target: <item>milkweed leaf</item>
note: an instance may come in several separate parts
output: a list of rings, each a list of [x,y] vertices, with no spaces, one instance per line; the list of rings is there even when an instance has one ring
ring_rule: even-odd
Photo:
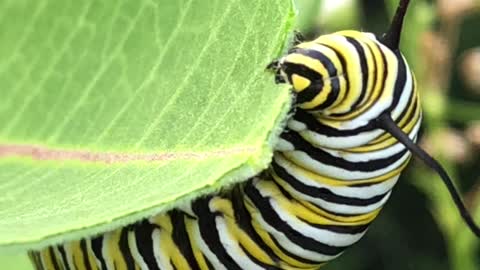
[[[272,77],[263,70],[269,61],[280,54],[293,24],[293,6],[290,0],[229,0],[203,1],[199,0],[75,1],[55,0],[23,1],[3,0],[0,6],[0,249],[34,248],[108,230],[173,207],[201,194],[214,191],[231,183],[243,180],[257,173],[269,164],[275,135],[288,110],[290,99],[287,88],[274,85]]]

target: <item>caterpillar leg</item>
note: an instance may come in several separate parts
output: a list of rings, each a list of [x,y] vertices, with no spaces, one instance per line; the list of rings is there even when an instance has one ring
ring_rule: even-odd
[[[298,30],[294,30],[293,45],[295,46],[306,41],[306,39],[303,34],[299,31]]]

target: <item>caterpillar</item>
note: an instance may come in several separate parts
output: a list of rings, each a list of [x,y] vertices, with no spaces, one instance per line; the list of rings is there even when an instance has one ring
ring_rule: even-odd
[[[266,67],[275,74],[275,82],[291,84],[294,97],[294,104],[292,114],[275,148],[273,159],[268,169],[256,176],[227,190],[199,198],[189,204],[143,220],[137,223],[94,237],[48,247],[28,253],[37,270],[63,270],[212,269],[316,269],[337,257],[363,236],[388,199],[394,186],[413,153],[440,174],[468,226],[479,237],[480,231],[467,211],[447,174],[439,164],[414,143],[417,137],[422,115],[415,78],[407,63],[398,48],[403,21],[409,1],[401,0],[388,33],[378,38],[373,34],[349,30],[321,36],[312,41],[306,41],[297,34],[293,46],[285,56],[273,61]]]

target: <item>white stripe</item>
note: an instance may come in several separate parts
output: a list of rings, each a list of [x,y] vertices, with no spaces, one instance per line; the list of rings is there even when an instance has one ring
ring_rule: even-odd
[[[311,196],[300,192],[291,187],[288,183],[284,182],[287,186],[285,187],[290,194],[296,199],[306,201],[311,203],[320,208],[328,211],[334,213],[352,215],[357,215],[366,214],[376,210],[380,208],[385,204],[389,197],[391,193],[391,191],[385,194],[385,195],[381,200],[376,203],[365,206],[354,206],[329,202],[320,198]]]
[[[93,254],[94,259],[98,269],[101,269],[102,267],[101,262],[94,251],[93,252],[92,243],[92,239],[88,239],[90,240],[86,240],[87,250],[89,254]]]
[[[401,62],[402,61],[403,61],[405,65],[406,69],[406,80],[398,103],[396,107],[393,109],[391,114],[393,119],[397,119],[404,110],[408,108],[410,98],[414,93],[413,84],[413,80],[411,72],[406,61],[402,56]],[[414,102],[416,97],[413,97],[412,102]],[[420,104],[417,105],[420,106]]]
[[[72,269],[76,269],[73,259],[73,255],[71,247],[71,243],[63,245],[66,254],[67,260],[67,262],[69,266],[69,269],[74,270]]]
[[[39,258],[40,256],[40,261],[42,265],[42,269],[48,270],[45,260],[46,256],[44,256],[40,253],[38,254],[40,254]],[[46,250],[48,250],[47,248]]]
[[[283,199],[290,203],[288,199],[280,195],[280,190],[277,188],[263,188],[261,183],[256,185],[257,189],[264,198],[269,198],[269,203],[277,215],[292,228],[300,234],[308,238],[314,239],[315,241],[338,247],[347,247],[359,240],[363,236],[364,232],[356,234],[342,234],[316,228],[300,220],[295,216],[293,216],[281,206],[280,199]]]
[[[107,270],[115,270],[115,267],[113,259],[109,254],[109,250],[108,249],[110,240],[111,242],[112,240],[113,234],[111,233],[105,233],[102,242],[102,248],[101,253],[102,251],[102,256],[106,264],[107,268]]]
[[[59,251],[58,246],[53,246],[53,252],[55,256],[57,259],[56,261],[61,264],[59,265],[61,269],[65,269],[66,268],[65,266],[66,262],[63,261],[63,257],[61,256],[61,252]]]
[[[195,243],[212,265],[213,265],[214,269],[223,270],[227,270],[227,269],[220,261],[214,253],[210,250],[208,246],[203,239],[201,235],[199,226],[198,221],[194,222],[193,223],[193,236]],[[192,245],[194,244],[193,242]]]
[[[392,156],[406,149],[406,147],[401,143],[397,141],[397,142],[383,149],[372,151],[367,152],[357,153],[348,152],[340,150],[336,150],[322,149],[324,151],[336,157],[339,157],[350,162],[363,162],[380,159],[387,158]],[[417,121],[408,135],[409,135],[409,138],[413,140],[417,134],[420,127],[421,122]]]
[[[153,247],[154,252],[155,260],[159,269],[169,269],[167,270],[173,269],[172,265],[170,263],[170,259],[165,253],[162,249],[162,247],[160,243],[161,235],[161,234],[165,233],[164,231],[157,228],[153,231],[152,235]]]
[[[143,258],[140,253],[136,244],[136,236],[134,231],[129,231],[128,234],[128,243],[132,256],[137,264],[139,265],[142,270],[149,270],[148,267],[148,266],[143,259]]]
[[[296,217],[291,215],[280,206],[277,202],[276,197],[272,197],[270,201],[272,206],[280,217],[285,222],[293,229],[305,237],[313,239],[318,242],[337,247],[347,247],[358,241],[364,234],[366,230],[360,233],[354,234],[346,234],[336,233],[328,230],[316,228],[300,220]]]
[[[386,174],[402,165],[411,153],[407,152],[394,162],[388,166],[380,169],[369,172],[367,171],[357,171],[349,170],[334,166],[325,164],[317,161],[305,153],[301,151],[293,151],[289,152],[284,152],[284,155],[290,160],[291,160],[297,164],[301,164],[305,168],[317,174],[327,176],[341,180],[350,181],[355,181],[377,177]]]
[[[304,249],[304,248],[289,240],[282,232],[278,231],[273,227],[266,222],[258,211],[254,212],[256,213],[251,213],[253,218],[258,222],[262,229],[270,233],[270,234],[278,243],[282,248],[295,255],[306,259],[319,262],[326,261],[334,259],[342,253],[332,256],[327,255]]]
[[[292,163],[285,159],[281,155],[277,154],[273,157],[277,164],[283,168],[298,181],[307,186],[318,188],[324,188],[329,190],[336,195],[354,198],[367,199],[383,194],[391,190],[397,181],[399,174],[391,178],[381,182],[367,186],[356,187],[342,186],[338,186],[326,185],[318,182],[301,174],[299,174],[295,167],[292,167]],[[288,184],[287,182],[283,181],[284,183]]]
[[[327,148],[343,149],[356,147],[364,145],[369,142],[373,140],[384,133],[384,131],[379,129],[359,133],[351,136],[345,136],[337,137],[333,136],[331,137],[309,130],[305,130],[298,132],[303,138],[311,143],[316,146],[329,147]],[[292,119],[291,121],[296,121]]]
[[[264,268],[258,265],[249,259],[249,258],[241,248],[238,243],[239,239],[235,239],[228,231],[228,227],[223,217],[217,216],[215,219],[216,227],[219,233],[219,237],[222,244],[227,252],[232,258],[241,268],[246,269],[259,270],[263,270]],[[255,257],[255,254],[250,254],[254,257]]]
[[[277,151],[283,152],[284,151],[291,151],[295,150],[294,146],[288,141],[282,138],[279,138],[277,142],[274,147],[274,150]]]

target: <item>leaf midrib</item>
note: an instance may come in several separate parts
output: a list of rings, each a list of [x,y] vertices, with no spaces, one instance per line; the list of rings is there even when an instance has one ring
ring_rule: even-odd
[[[29,158],[38,161],[57,161],[61,162],[68,161],[76,161],[88,163],[121,164],[136,162],[143,162],[154,163],[179,160],[203,160],[211,158],[225,157],[235,155],[252,155],[262,150],[256,147],[234,147],[220,150],[200,151],[176,151],[148,153],[114,152],[107,152],[67,149],[55,148],[37,145],[15,144],[0,144],[0,161],[7,158],[16,157]]]

